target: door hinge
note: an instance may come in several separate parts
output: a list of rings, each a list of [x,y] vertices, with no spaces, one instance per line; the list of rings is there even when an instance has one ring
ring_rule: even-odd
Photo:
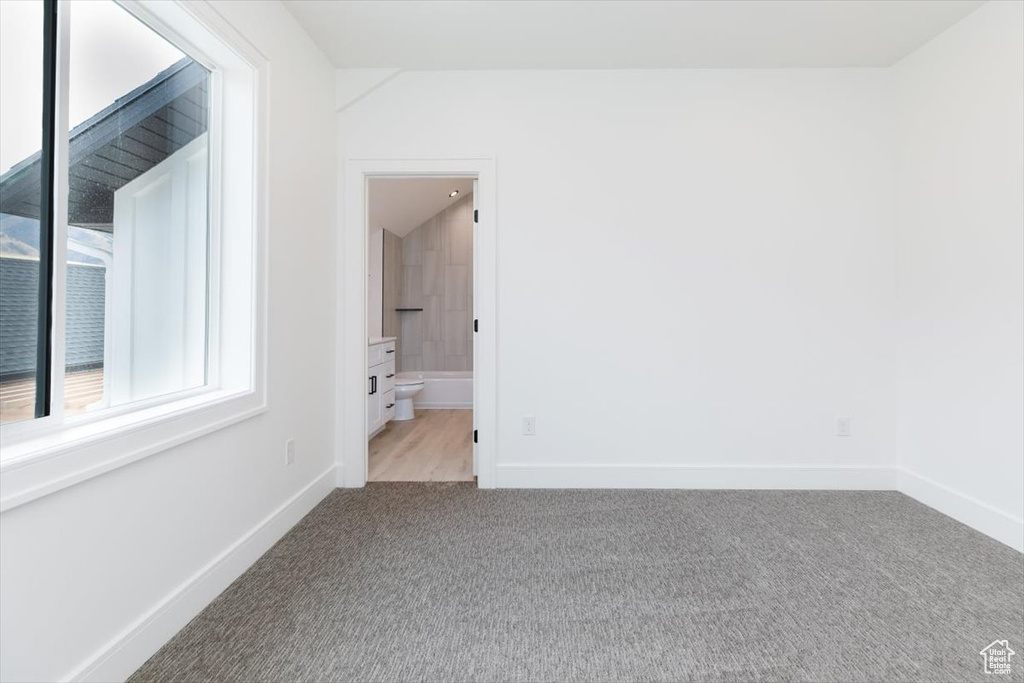
[[[474,209],[474,223],[478,223],[478,210],[476,209]]]
[[[474,443],[478,443],[478,430],[474,429],[473,434],[473,441]]]
[[[474,319],[473,328],[474,332],[478,332],[479,330],[479,324],[478,326],[479,321],[478,319]]]

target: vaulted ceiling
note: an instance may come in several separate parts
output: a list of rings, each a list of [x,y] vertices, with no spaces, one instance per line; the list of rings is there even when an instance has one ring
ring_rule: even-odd
[[[368,202],[368,230],[385,229],[403,238],[416,228],[448,207],[472,194],[473,180],[469,178],[374,178],[369,181]],[[453,191],[459,192],[454,197],[450,196]]]

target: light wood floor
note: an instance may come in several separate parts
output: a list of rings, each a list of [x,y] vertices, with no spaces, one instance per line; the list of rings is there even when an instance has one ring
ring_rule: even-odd
[[[472,410],[421,410],[416,411],[416,419],[409,421],[390,421],[382,431],[369,442],[369,481],[472,481]]]

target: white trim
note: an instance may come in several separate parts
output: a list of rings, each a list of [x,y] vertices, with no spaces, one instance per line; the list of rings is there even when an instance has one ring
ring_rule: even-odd
[[[902,468],[897,468],[898,473],[897,482],[898,490],[908,496],[1024,554],[1024,519],[999,510],[984,502],[953,489],[921,475]]]
[[[756,489],[785,490],[789,489],[840,490],[896,490],[896,473],[894,468],[885,466],[704,466],[670,465],[575,465],[511,463],[499,465],[497,469],[497,485],[502,488],[635,488],[658,489]]]
[[[206,2],[170,3],[147,0],[121,0],[121,4],[146,23],[192,49],[203,44],[203,59],[220,67],[214,74],[214,88],[225,93],[224,102],[211,113],[211,131],[222,130],[217,143],[225,152],[220,164],[212,166],[211,175],[218,175],[218,192],[211,193],[210,234],[220,233],[222,245],[209,253],[219,261],[210,268],[234,286],[210,290],[221,293],[224,300],[210,303],[211,310],[219,311],[210,332],[208,357],[214,360],[206,387],[73,418],[60,425],[50,418],[3,425],[3,450],[0,466],[0,510],[6,510],[261,413],[267,409],[267,292],[268,252],[269,60]],[[55,324],[55,357],[63,368],[62,326]],[[63,260],[55,263],[55,272],[62,273]],[[55,278],[55,287],[63,287],[62,278]]]
[[[106,423],[94,423],[83,428],[60,432],[61,441],[32,451],[23,458],[5,463],[0,473],[0,513],[11,509],[210,433],[266,412],[266,404],[255,392],[239,395],[222,392],[212,392],[174,404],[156,407],[157,416],[147,420],[145,411],[129,414],[125,424],[115,428],[107,428]]]
[[[341,470],[339,480],[344,487],[365,486],[367,474],[366,402],[363,378],[367,376],[367,319],[366,278],[368,270],[366,240],[366,180],[371,177],[411,177],[422,176],[471,177],[477,180],[476,202],[480,217],[474,240],[474,304],[480,324],[475,340],[474,381],[478,402],[474,409],[474,422],[480,436],[478,446],[478,487],[491,489],[496,485],[497,439],[497,238],[496,163],[493,157],[470,158],[392,159],[349,159],[341,161],[339,197],[340,237],[337,242],[338,279],[336,404],[341,418],[336,423],[336,461]]]
[[[83,681],[100,681],[125,680],[140,666],[266,552],[297,523],[334,490],[334,470],[332,466],[249,530],[222,552],[168,594],[148,611],[91,656],[68,676],[66,680]]]

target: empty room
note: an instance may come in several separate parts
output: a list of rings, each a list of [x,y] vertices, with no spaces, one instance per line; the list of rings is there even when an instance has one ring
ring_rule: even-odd
[[[1011,0],[0,0],[0,681],[263,682],[1024,681],[1024,1]]]

